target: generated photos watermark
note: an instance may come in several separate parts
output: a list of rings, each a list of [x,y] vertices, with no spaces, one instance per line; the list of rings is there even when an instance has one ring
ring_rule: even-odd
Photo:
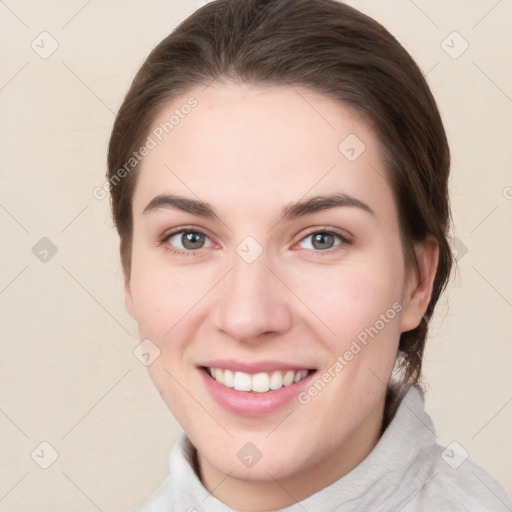
[[[301,404],[306,405],[324,389],[362,350],[363,348],[367,346],[369,341],[376,337],[395,316],[402,311],[403,307],[401,303],[396,302],[384,313],[380,314],[379,318],[370,326],[361,331],[352,341],[350,346],[343,354],[339,355],[333,363],[319,375],[317,379],[304,391],[298,394],[298,400]]]
[[[123,179],[127,177],[140,162],[170,133],[185,119],[198,104],[197,98],[191,97],[178,108],[175,109],[169,119],[159,124],[148,136],[145,142],[138,150],[133,152],[131,157],[101,186],[96,186],[92,192],[94,198],[98,200],[103,200],[113,188],[117,186]]]

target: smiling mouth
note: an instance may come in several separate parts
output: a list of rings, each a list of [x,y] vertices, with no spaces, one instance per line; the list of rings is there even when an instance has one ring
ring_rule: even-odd
[[[206,367],[201,368],[213,379],[227,388],[232,388],[238,391],[242,391],[260,393],[264,393],[292,385],[299,382],[316,371],[314,370],[289,370],[266,372],[262,372],[254,374],[250,374],[243,372],[226,369]]]

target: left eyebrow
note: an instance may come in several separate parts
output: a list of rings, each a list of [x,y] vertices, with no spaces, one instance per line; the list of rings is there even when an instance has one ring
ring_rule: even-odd
[[[337,194],[316,196],[299,202],[293,202],[286,206],[283,211],[279,222],[292,220],[302,216],[315,213],[324,210],[339,207],[351,207],[358,208],[374,216],[375,214],[371,207],[362,201],[348,194],[336,193]]]
[[[294,220],[294,219],[319,212],[323,210],[341,207],[347,207],[358,208],[374,216],[375,214],[371,207],[362,201],[348,194],[336,193],[337,194],[315,196],[304,200],[290,203],[283,209],[281,216],[278,222]],[[176,195],[160,194],[152,199],[143,210],[143,214],[156,210],[169,208],[186,212],[196,216],[214,219],[221,219],[214,207],[203,201]]]

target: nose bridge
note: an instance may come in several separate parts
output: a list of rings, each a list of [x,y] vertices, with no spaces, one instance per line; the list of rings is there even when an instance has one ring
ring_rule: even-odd
[[[216,327],[236,339],[243,340],[252,340],[264,333],[282,333],[291,327],[291,314],[285,292],[272,271],[268,268],[270,263],[264,254],[260,255],[257,259],[251,262],[236,254],[233,263],[232,269],[223,281],[218,299],[214,305],[215,311],[214,316]]]

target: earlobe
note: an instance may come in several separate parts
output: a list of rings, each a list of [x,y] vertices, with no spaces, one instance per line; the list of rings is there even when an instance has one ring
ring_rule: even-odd
[[[128,277],[126,277],[124,287],[125,305],[128,312],[132,318],[136,319],[135,311],[132,298],[130,281]]]
[[[401,321],[401,332],[405,332],[414,329],[420,324],[421,320],[427,309],[431,296],[439,258],[439,246],[436,240],[429,236],[422,244],[418,245],[415,249],[418,266],[418,272],[413,272],[409,280],[404,299],[403,310]]]

